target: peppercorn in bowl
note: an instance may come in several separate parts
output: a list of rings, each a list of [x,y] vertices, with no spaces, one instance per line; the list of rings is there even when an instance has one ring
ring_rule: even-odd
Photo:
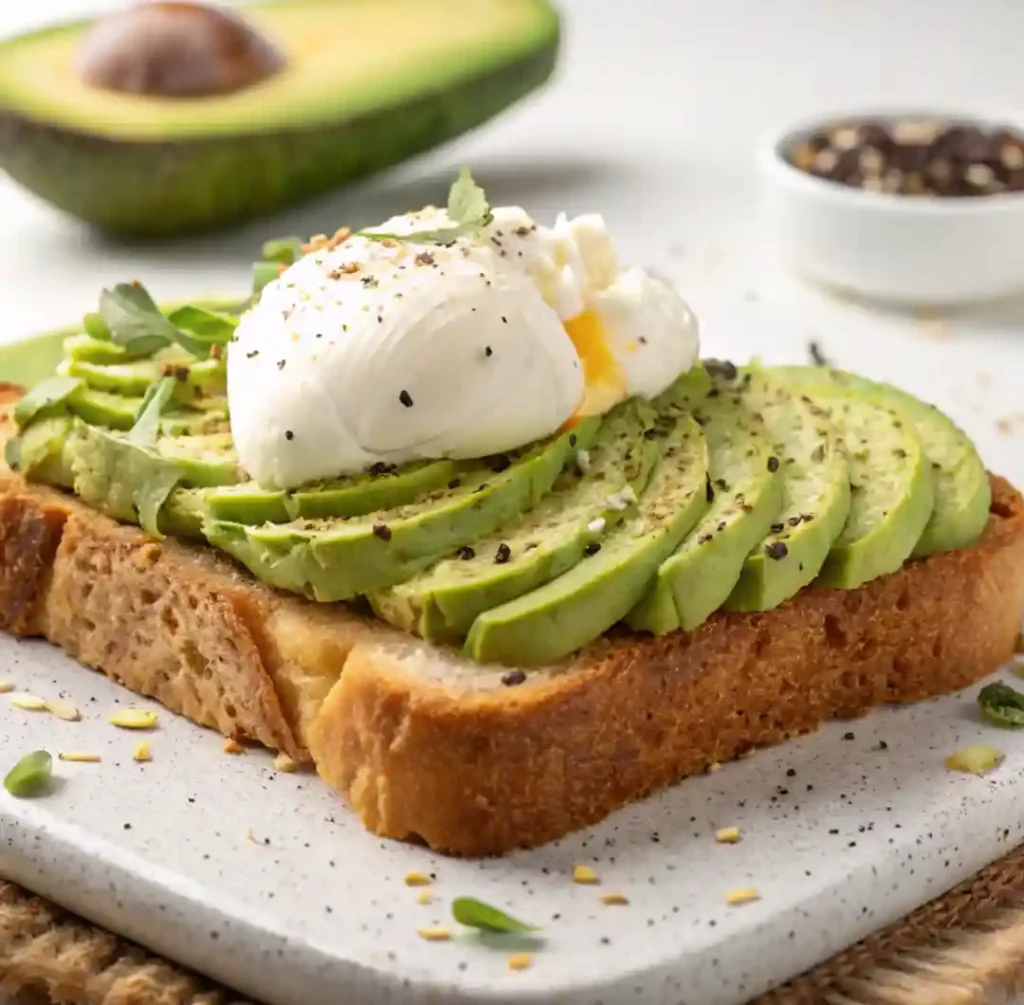
[[[810,280],[874,300],[909,306],[945,306],[990,300],[1024,290],[1024,115],[1000,117],[968,113],[913,110],[830,115],[804,122],[769,136],[758,150],[764,218],[776,253],[784,263]]]

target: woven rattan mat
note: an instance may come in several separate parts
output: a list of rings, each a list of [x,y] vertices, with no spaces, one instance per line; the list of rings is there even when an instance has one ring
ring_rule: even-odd
[[[761,1005],[982,1005],[994,989],[1014,991],[1024,987],[1024,846],[941,897],[756,1002]],[[80,919],[14,885],[0,879],[0,994],[24,993],[42,1005],[253,1005],[245,999]]]

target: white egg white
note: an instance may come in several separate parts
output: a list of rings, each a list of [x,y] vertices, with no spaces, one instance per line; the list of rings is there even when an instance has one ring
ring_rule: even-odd
[[[622,270],[601,216],[559,217],[553,228],[539,227],[521,208],[496,208],[493,223],[481,232],[444,244],[358,237],[307,254],[266,287],[256,305],[243,317],[228,355],[228,395],[234,441],[242,467],[263,486],[282,489],[364,470],[376,463],[399,464],[418,459],[479,457],[514,449],[556,432],[590,401],[599,401],[602,410],[630,395],[652,397],[692,366],[697,354],[697,328],[690,309],[672,288],[637,269]],[[585,385],[588,345],[575,345],[564,324],[585,315],[596,318],[600,355],[617,370],[599,395]],[[451,225],[443,211],[429,209],[388,220],[374,231],[399,235]]]

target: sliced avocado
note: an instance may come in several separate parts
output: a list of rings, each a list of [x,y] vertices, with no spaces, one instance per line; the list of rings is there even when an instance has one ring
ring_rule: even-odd
[[[454,489],[432,492],[416,503],[356,518],[329,520],[302,520],[286,524],[255,527],[211,519],[203,526],[207,539],[239,560],[264,582],[283,589],[310,595],[320,601],[344,600],[403,581],[441,557],[488,534],[539,503],[576,450],[588,447],[596,433],[601,420],[586,418],[571,431],[537,445],[501,466],[480,465]]]
[[[698,626],[727,600],[739,579],[748,554],[769,532],[782,507],[783,480],[763,416],[745,405],[746,396],[763,398],[766,389],[749,390],[764,380],[756,372],[745,386],[716,385],[707,396],[684,397],[701,421],[708,444],[711,506],[660,569],[651,588],[626,619],[631,628],[661,635],[680,628],[688,631]]]
[[[174,537],[203,540],[202,525],[206,516],[205,489],[176,487],[171,492],[163,506],[159,511],[158,523],[161,533]]]
[[[160,456],[176,463],[182,472],[182,478],[187,484],[200,487],[230,485],[239,481],[240,471],[230,432],[193,435],[161,436],[157,443],[155,452]]]
[[[554,67],[559,43],[559,18],[546,0],[444,0],[376,0],[370,4],[330,0],[272,0],[245,8],[246,21],[286,61],[283,71],[230,93],[191,97],[127,94],[85,82],[79,50],[94,21],[80,21],[5,40],[0,47],[0,167],[18,182],[70,214],[114,232],[135,237],[169,236],[247,220],[391,166],[474,128],[546,82]],[[145,57],[147,38],[127,39],[124,57]],[[236,53],[216,40],[200,41],[199,51]],[[176,79],[178,73],[156,75],[161,63],[147,78]],[[166,59],[166,45],[153,56]]]
[[[678,406],[659,406],[659,415],[676,419],[673,427],[661,442],[664,455],[639,503],[637,515],[609,533],[600,544],[600,549],[562,575],[535,590],[481,614],[471,626],[463,651],[478,662],[534,666],[560,659],[601,635],[630,611],[649,588],[658,568],[707,509],[708,454],[705,438],[697,421]]]
[[[783,486],[783,506],[767,535],[754,547],[744,564],[740,579],[724,606],[736,610],[766,610],[774,608],[812,582],[819,573],[850,512],[849,469],[840,438],[826,411],[807,397],[791,391],[784,383],[761,371],[756,382],[753,370],[738,375],[733,367],[730,371],[741,386],[750,376],[745,404],[763,418],[779,461]]]
[[[458,488],[464,473],[473,472],[472,464],[445,459],[408,464],[399,468],[384,468],[343,479],[313,484],[292,492],[262,490],[254,481],[210,491],[205,499],[212,518],[252,525],[264,523],[283,523],[302,518],[314,519],[359,516],[408,504],[429,492],[445,487]]]
[[[970,439],[952,420],[938,409],[889,384],[869,380],[844,371],[814,367],[783,367],[773,369],[789,383],[818,384],[828,381],[853,390],[900,412],[914,428],[924,444],[925,454],[932,467],[934,475],[935,505],[926,528],[913,552],[912,558],[971,546],[978,539],[987,524],[991,499],[990,483],[984,464]]]
[[[73,419],[65,414],[51,417],[38,419],[30,424],[18,437],[18,469],[26,479],[66,488],[73,488],[73,474],[65,459],[65,447],[74,425]]]
[[[123,346],[108,340],[100,339],[84,333],[79,333],[66,338],[63,346],[65,359],[103,365],[131,362],[135,359],[144,358],[142,354],[134,355]]]
[[[590,450],[581,456],[582,469],[568,471],[536,508],[488,538],[477,541],[411,579],[368,596],[377,616],[432,641],[461,641],[479,614],[537,588],[575,565],[633,505],[626,501],[642,491],[661,452],[656,439],[643,437],[646,429],[655,430],[655,414],[650,407],[634,402],[619,407],[607,416]],[[622,489],[629,485],[633,495],[623,496]]]
[[[131,397],[83,386],[74,392],[67,401],[67,407],[70,412],[89,424],[124,431],[131,429],[143,400],[141,396]],[[227,430],[226,400],[221,399],[208,399],[203,402],[207,407],[199,412],[193,407],[171,406],[161,417],[160,428],[167,436],[209,433]]]
[[[934,503],[933,475],[921,439],[901,413],[846,386],[830,383],[819,385],[800,385],[800,390],[826,411],[840,432],[849,464],[852,496],[848,520],[832,548],[817,580],[821,585],[849,589],[901,568],[916,546],[930,518]]]
[[[177,378],[178,385],[175,390],[175,399],[191,404],[200,398],[223,396],[226,392],[224,359],[199,360],[185,355],[180,349],[164,350],[153,357],[123,363],[99,364],[83,360],[67,359],[59,368],[60,373],[83,379],[91,388],[130,396],[142,396],[147,388],[169,373]]]

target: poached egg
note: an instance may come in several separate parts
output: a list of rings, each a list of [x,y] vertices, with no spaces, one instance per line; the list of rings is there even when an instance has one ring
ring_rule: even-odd
[[[627,397],[655,397],[695,363],[698,351],[697,322],[674,288],[638,268],[623,268],[600,215],[559,216],[552,228],[539,227],[520,207],[495,208],[490,225],[444,243],[402,239],[402,235],[454,226],[444,211],[430,208],[390,219],[373,231],[396,235],[382,240],[354,234],[339,242],[323,241],[264,288],[258,302],[242,318],[227,357],[228,397],[233,437],[241,465],[262,487],[278,489],[421,459],[482,457],[518,448],[568,427],[582,416],[602,414]]]

